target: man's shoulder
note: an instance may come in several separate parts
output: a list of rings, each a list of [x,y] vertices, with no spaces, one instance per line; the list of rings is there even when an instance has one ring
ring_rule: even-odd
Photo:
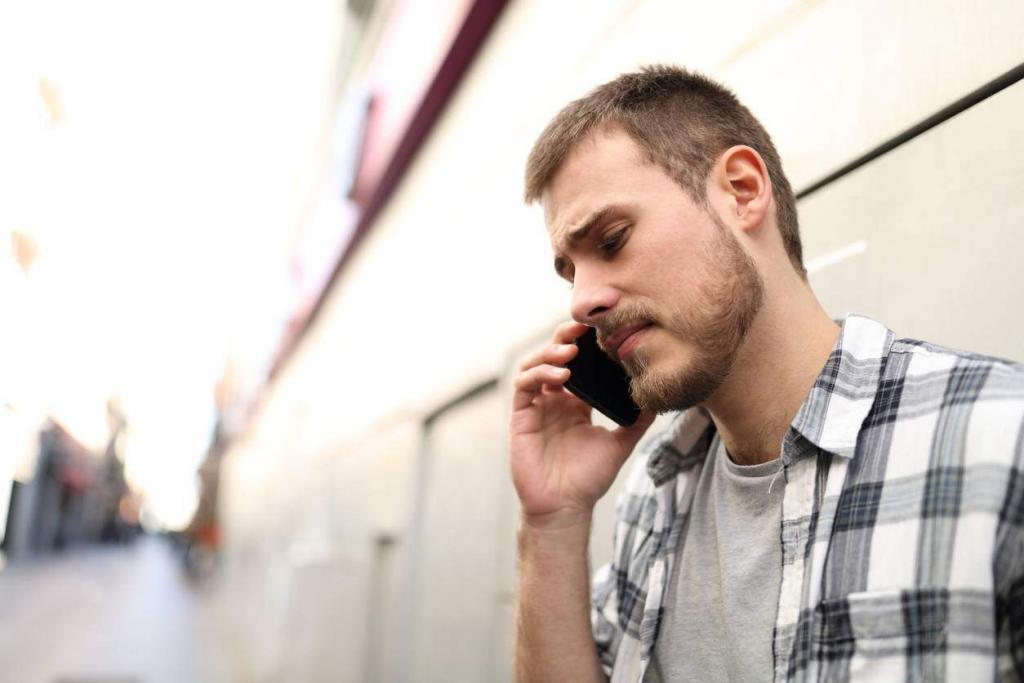
[[[952,457],[966,465],[992,463],[1020,466],[1024,455],[1024,365],[1004,359],[915,339],[896,339],[891,346],[872,411],[864,426],[880,428],[892,435],[888,443],[903,458],[918,450],[923,461],[930,462],[937,458],[949,465]]]
[[[909,338],[896,338],[893,342],[889,353],[896,353],[945,358],[956,360],[966,363],[1004,367],[1009,371],[1024,372],[1024,366],[1020,363],[1007,359],[980,353],[974,351],[951,347],[924,340]]]
[[[1018,401],[1024,402],[1024,365],[1014,361],[965,350],[952,348],[921,340],[905,338],[895,340],[890,349],[890,367],[897,368],[895,376],[889,375],[888,380],[910,380],[920,385],[925,383],[935,391],[941,390],[951,395],[958,391],[963,394],[955,397],[959,402],[985,400]],[[891,363],[892,358],[902,362]]]

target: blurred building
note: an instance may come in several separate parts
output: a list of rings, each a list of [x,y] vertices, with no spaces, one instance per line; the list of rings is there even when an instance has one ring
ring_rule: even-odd
[[[1024,361],[1024,324],[1016,314],[1024,287],[1016,262],[1022,251],[1024,112],[1024,5],[1014,0],[992,0],[983,4],[835,0],[717,3],[485,1],[398,0],[347,4],[352,32],[337,46],[345,66],[338,73],[337,125],[325,152],[322,181],[295,242],[296,312],[263,389],[240,392],[215,458],[220,485],[213,512],[219,517],[224,574],[240,619],[236,627],[255,681],[510,681],[514,625],[516,500],[507,474],[505,426],[515,362],[568,316],[568,293],[552,273],[541,212],[521,204],[523,165],[534,138],[558,108],[597,84],[647,62],[672,62],[698,69],[730,85],[772,133],[799,198],[804,249],[814,288],[834,317],[853,309],[878,318],[901,334]],[[592,544],[594,565],[609,558],[613,492],[599,505]]]
[[[0,230],[0,248],[0,307],[7,332],[0,343],[0,506],[0,550],[4,561],[16,561],[84,542],[129,539],[138,529],[135,497],[124,480],[123,436],[127,422],[116,400],[107,404],[107,442],[102,451],[84,444],[58,419],[47,417],[46,407],[37,400],[43,380],[37,369],[47,360],[32,344],[32,336],[25,334],[40,313],[32,296],[29,277],[39,255],[39,247],[28,233],[17,230]],[[60,107],[54,92],[44,87],[42,93],[55,122],[59,117]]]
[[[18,560],[65,549],[76,544],[91,542],[127,542],[139,532],[137,503],[125,480],[123,463],[118,444],[125,427],[124,418],[113,401],[108,407],[111,437],[103,453],[92,452],[59,423],[50,419],[39,434],[39,446],[31,475],[13,482],[2,549],[9,559]]]

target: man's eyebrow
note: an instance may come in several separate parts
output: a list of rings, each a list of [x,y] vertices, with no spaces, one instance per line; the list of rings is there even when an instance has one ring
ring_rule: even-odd
[[[554,269],[559,276],[564,277],[563,272],[566,264],[566,260],[563,254],[567,247],[574,246],[585,239],[592,230],[606,220],[611,215],[620,211],[622,207],[615,205],[608,205],[591,213],[575,227],[568,230],[566,235],[556,246],[556,256],[554,260]]]
[[[586,238],[590,231],[607,219],[611,214],[617,211],[619,207],[615,206],[606,206],[591,213],[576,227],[569,230],[564,241],[572,246],[577,244]]]

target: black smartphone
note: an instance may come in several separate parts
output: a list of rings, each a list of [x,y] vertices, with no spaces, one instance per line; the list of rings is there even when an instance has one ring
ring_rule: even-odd
[[[594,327],[589,329],[575,341],[579,349],[576,357],[567,364],[571,374],[564,386],[574,394],[620,425],[627,426],[634,424],[640,413],[639,407],[634,403],[630,394],[630,378],[622,367],[610,359],[598,346]]]

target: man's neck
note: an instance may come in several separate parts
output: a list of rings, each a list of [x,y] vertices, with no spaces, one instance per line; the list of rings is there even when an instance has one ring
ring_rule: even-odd
[[[758,464],[778,458],[786,431],[815,382],[838,337],[840,329],[827,315],[808,286],[802,282],[782,296],[768,296],[750,329],[726,381],[705,404],[732,459],[739,464]]]

